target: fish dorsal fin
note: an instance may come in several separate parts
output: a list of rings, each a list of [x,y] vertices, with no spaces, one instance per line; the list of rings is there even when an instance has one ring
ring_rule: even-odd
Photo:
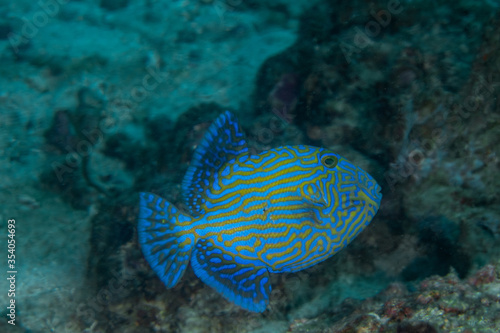
[[[198,216],[204,214],[202,206],[205,201],[205,195],[206,191],[214,180],[218,170],[225,164],[242,154],[248,154],[248,150],[244,134],[235,116],[227,110],[219,116],[211,125],[200,143],[194,153],[191,164],[187,171],[182,184],[182,190],[185,202],[193,216]]]
[[[267,267],[260,267],[250,264],[242,264],[237,262],[233,256],[214,246],[211,241],[205,239],[201,239],[196,243],[191,260],[191,264],[196,275],[204,282],[216,290],[229,300],[242,307],[248,310],[256,312],[263,312],[269,303],[269,296],[271,292],[271,283]]]

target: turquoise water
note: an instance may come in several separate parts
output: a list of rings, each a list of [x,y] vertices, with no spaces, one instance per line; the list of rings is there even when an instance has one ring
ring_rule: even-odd
[[[499,332],[500,277],[499,142],[500,33],[497,1],[363,1],[157,0],[53,0],[0,2],[0,184],[2,245],[4,277],[0,284],[1,332],[376,332]],[[326,148],[343,156],[373,176],[382,187],[383,203],[368,227],[343,250],[327,260],[297,273],[270,274],[272,290],[264,313],[249,312],[232,303],[198,279],[190,265],[176,286],[168,290],[143,256],[138,240],[139,192],[153,192],[186,211],[181,185],[195,151],[213,120],[228,109],[238,117],[252,155],[285,145],[310,145]]]

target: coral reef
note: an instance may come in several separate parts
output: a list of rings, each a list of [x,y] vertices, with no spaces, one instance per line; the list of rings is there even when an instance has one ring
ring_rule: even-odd
[[[455,271],[443,277],[433,277],[422,280],[412,293],[405,286],[399,283],[394,283],[377,295],[362,302],[346,299],[340,307],[317,318],[297,320],[290,326],[288,332],[391,332],[406,333],[461,332],[465,333],[480,332],[496,332],[500,326],[500,320],[497,315],[500,294],[498,293],[500,284],[499,261],[494,265],[488,265],[479,270],[469,280],[460,280]]]

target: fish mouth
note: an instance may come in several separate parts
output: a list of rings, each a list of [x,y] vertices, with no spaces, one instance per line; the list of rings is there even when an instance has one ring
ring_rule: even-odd
[[[375,179],[370,174],[363,170],[357,167],[359,194],[363,194],[368,198],[365,198],[369,201],[374,201],[379,205],[382,198],[381,187]]]

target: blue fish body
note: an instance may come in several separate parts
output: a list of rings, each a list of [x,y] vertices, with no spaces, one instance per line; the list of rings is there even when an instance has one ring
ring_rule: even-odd
[[[268,150],[257,155],[249,154],[244,135],[235,117],[226,111],[216,119],[197,148],[182,185],[184,200],[190,212],[184,213],[162,198],[152,193],[141,193],[138,229],[139,241],[145,257],[153,269],[168,288],[176,285],[190,261],[196,276],[234,303],[250,311],[261,312],[267,308],[271,291],[269,273],[295,272],[316,264],[332,256],[355,238],[371,221],[377,212],[381,201],[380,187],[372,176],[340,156],[326,149],[309,146],[285,146]]]

